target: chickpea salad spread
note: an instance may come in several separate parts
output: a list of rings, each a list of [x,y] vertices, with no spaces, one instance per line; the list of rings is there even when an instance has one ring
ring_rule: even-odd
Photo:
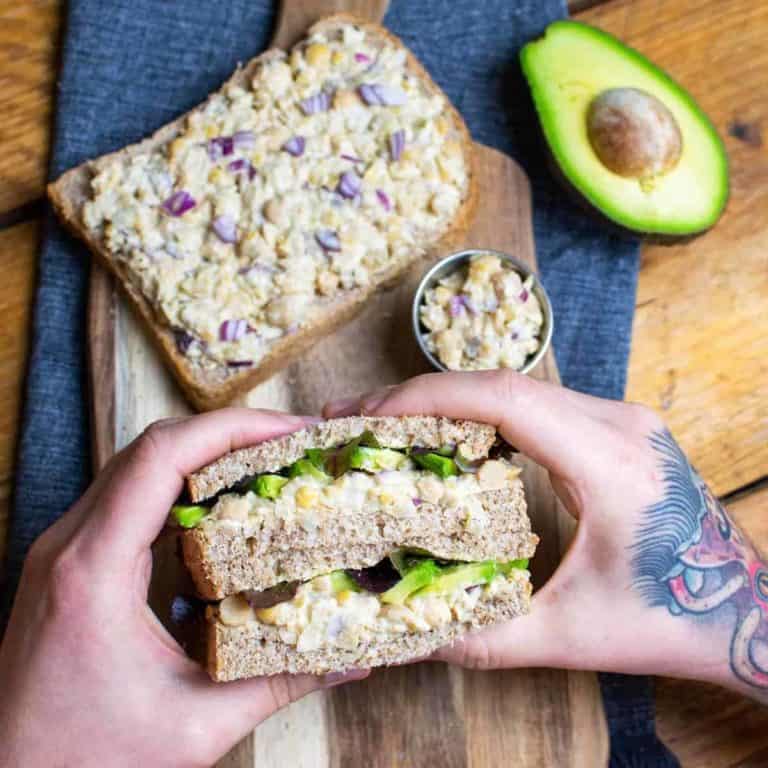
[[[530,592],[528,561],[523,559],[507,562],[446,563],[419,553],[394,552],[384,561],[371,568],[360,571],[335,571],[299,584],[284,584],[262,593],[245,592],[225,598],[216,609],[219,620],[227,626],[238,626],[254,622],[273,627],[281,641],[301,653],[332,648],[355,649],[361,644],[370,644],[399,635],[430,632],[454,622],[471,622],[475,611],[481,601],[500,597],[519,588],[518,582],[522,582],[526,591]]]
[[[412,260],[449,229],[468,193],[470,175],[462,125],[445,97],[409,64],[406,50],[388,39],[350,23],[317,31],[288,54],[273,52],[261,60],[249,82],[231,83],[190,114],[172,139],[137,153],[118,153],[99,163],[91,182],[91,198],[81,211],[84,225],[101,236],[105,249],[124,267],[161,322],[175,333],[177,349],[192,365],[206,370],[257,366],[277,340],[306,326],[343,293],[368,285],[397,264]]]
[[[522,279],[516,269],[492,252],[473,255],[467,266],[458,269],[441,278],[435,286],[426,291],[419,312],[420,321],[428,331],[424,336],[428,349],[435,354],[445,367],[452,370],[481,370],[497,368],[522,369],[529,357],[541,347],[544,318],[541,304],[533,290],[533,276]]]

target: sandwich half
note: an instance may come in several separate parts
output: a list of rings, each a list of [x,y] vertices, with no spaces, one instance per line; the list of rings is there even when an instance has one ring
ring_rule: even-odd
[[[528,612],[531,588],[527,564],[538,543],[527,515],[520,471],[497,447],[495,429],[489,425],[434,417],[350,417],[330,420],[250,448],[232,452],[188,478],[189,504],[175,506],[172,517],[185,529],[182,538],[184,560],[202,597],[215,602],[208,606],[208,672],[218,681],[283,672],[323,672],[400,663],[432,652],[467,631]]]

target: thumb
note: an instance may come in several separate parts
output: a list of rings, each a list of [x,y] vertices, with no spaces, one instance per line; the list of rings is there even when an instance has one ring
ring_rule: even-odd
[[[212,748],[215,758],[223,754],[254,729],[257,725],[283,707],[313,692],[334,687],[344,683],[363,679],[370,674],[370,670],[351,670],[319,676],[306,674],[298,675],[283,674],[267,677],[248,679],[225,683],[213,683],[203,671],[199,670],[201,676],[193,687],[197,707],[203,718],[202,722],[208,722],[215,736]]]
[[[466,634],[450,645],[437,651],[432,658],[472,669],[493,669],[527,667],[559,667],[578,668],[582,655],[577,649],[589,633],[579,626],[579,621],[583,622],[583,616],[578,607],[584,603],[580,571],[583,567],[583,559],[579,553],[585,533],[581,525],[575,537],[557,569],[544,586],[533,595],[529,613],[480,631]]]
[[[563,648],[568,645],[566,628],[563,624],[557,592],[548,590],[549,584],[533,598],[530,613],[481,631],[468,633],[435,653],[431,658],[471,669],[485,670],[524,667],[540,667],[559,666]]]

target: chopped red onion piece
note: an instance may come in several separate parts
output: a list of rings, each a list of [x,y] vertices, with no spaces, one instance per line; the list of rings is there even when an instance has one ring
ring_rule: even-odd
[[[185,355],[190,347],[195,341],[195,337],[190,334],[185,330],[180,328],[174,329],[174,335],[177,348],[181,355]]]
[[[341,154],[340,156],[341,158],[349,161],[355,163],[363,163],[362,159],[348,154]]]
[[[462,303],[471,314],[478,314],[477,307],[472,299],[469,295],[464,294],[460,294],[459,297]]]
[[[244,158],[240,158],[231,162],[227,166],[227,170],[236,174],[241,174],[247,171],[248,179],[252,181],[256,174],[256,170],[248,159]]]
[[[391,201],[388,195],[381,189],[376,189],[376,195],[379,201],[386,211],[391,211],[392,206]]]
[[[235,243],[237,240],[237,231],[235,219],[227,215],[223,215],[216,218],[212,223],[212,228],[221,241],[225,243]]]
[[[347,569],[346,572],[361,588],[367,591],[377,593],[383,593],[399,582],[401,578],[400,574],[396,571],[388,557],[373,566],[362,569]]]
[[[337,189],[338,193],[347,199],[353,199],[360,193],[361,185],[361,178],[353,171],[346,171],[341,177]]]
[[[461,299],[461,296],[452,296],[449,301],[449,312],[452,317],[456,317],[462,314],[465,310],[464,304]]]
[[[255,133],[251,130],[243,130],[235,132],[231,138],[234,151],[246,151],[252,149],[255,144]]]
[[[358,93],[365,103],[370,106],[400,106],[406,103],[407,98],[405,93],[400,89],[396,87],[382,84],[361,84],[358,89]]]
[[[392,161],[398,161],[400,158],[405,147],[405,130],[398,130],[389,135],[389,152]]]
[[[295,157],[301,157],[305,151],[306,141],[304,137],[298,135],[291,138],[283,144],[282,149],[286,152]]]
[[[412,499],[412,503],[416,506],[420,506],[423,502],[422,498],[414,497]]]
[[[528,300],[529,296],[529,292],[525,286],[519,295],[519,300],[524,303]]]
[[[231,368],[249,367],[253,365],[253,360],[234,360],[232,361],[227,361],[227,366]]]
[[[249,328],[247,320],[243,319],[233,319],[224,321],[220,324],[219,331],[219,340],[229,342],[238,341],[248,332]]]
[[[355,61],[362,63],[370,63],[371,59],[369,56],[360,52],[354,54]]]
[[[162,209],[169,214],[175,217],[181,216],[196,205],[194,198],[185,190],[179,190],[174,193],[162,203]]]
[[[213,138],[208,141],[208,153],[211,160],[215,162],[223,156],[228,156],[234,153],[234,142],[232,137],[228,137],[217,137]]]
[[[325,229],[323,230],[318,230],[315,234],[315,238],[319,245],[326,251],[333,251],[337,252],[341,250],[341,244],[337,233],[332,230]]]
[[[328,93],[324,91],[321,91],[316,94],[300,102],[300,106],[304,114],[308,116],[322,112],[328,111],[330,107],[330,97]]]

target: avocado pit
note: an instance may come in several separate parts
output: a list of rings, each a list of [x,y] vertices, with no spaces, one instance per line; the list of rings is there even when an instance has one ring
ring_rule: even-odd
[[[677,121],[669,109],[655,96],[635,88],[612,88],[599,93],[590,103],[587,114],[587,134],[593,150],[606,168],[623,177],[645,180],[665,174],[676,166],[682,153],[682,136]]]

